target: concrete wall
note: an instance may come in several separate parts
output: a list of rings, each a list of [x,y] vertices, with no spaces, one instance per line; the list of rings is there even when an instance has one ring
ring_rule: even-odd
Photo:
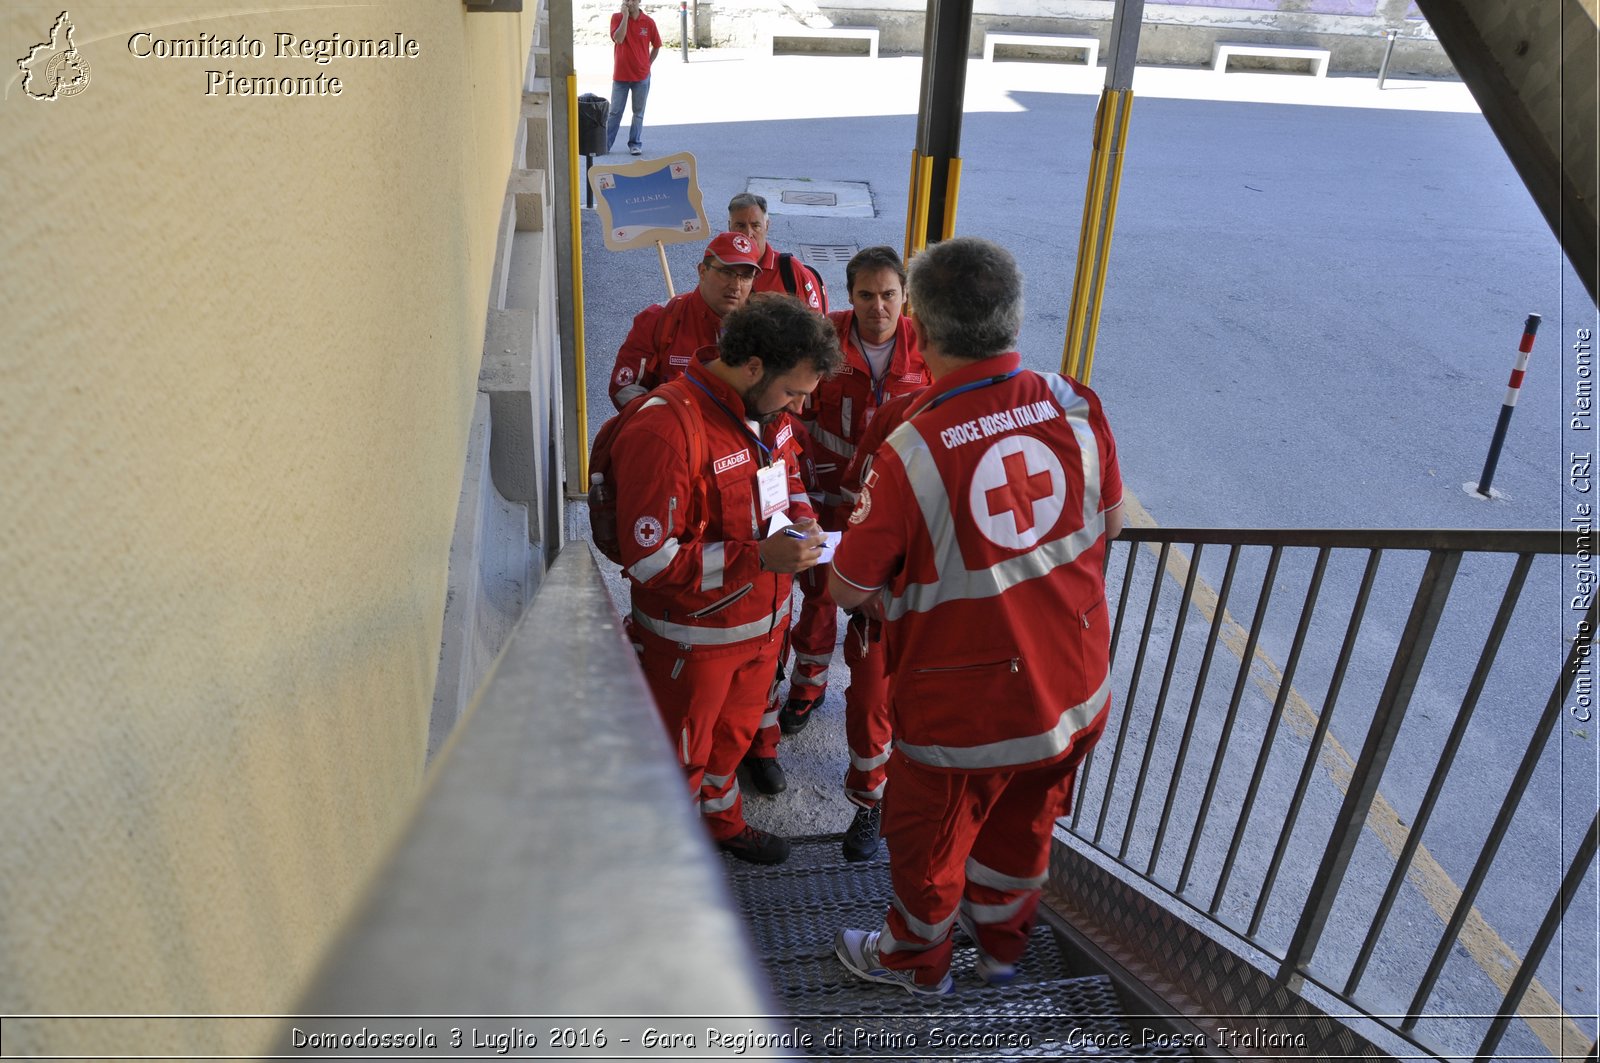
[[[81,90],[36,100],[48,82],[12,71],[0,103],[0,257],[0,602],[0,1013],[274,1013],[287,1009],[412,806],[422,774],[439,652],[448,559],[477,388],[497,237],[515,153],[534,14],[468,14],[460,2],[405,0],[365,7],[297,0],[199,19],[192,4],[80,1],[70,5]],[[416,39],[418,59],[274,59],[276,32],[316,37]],[[339,77],[342,93],[284,98],[207,95],[209,69],[250,77]],[[140,30],[159,38],[261,39],[265,58],[137,58],[128,42]],[[0,8],[0,50],[11,60],[48,41],[61,5],[22,1]],[[8,1052],[87,1052],[95,1027],[63,1021],[6,1027]],[[257,1030],[224,1024],[183,1042],[188,1051],[250,1052]]]
[[[1398,35],[1389,73],[1449,76],[1453,70],[1425,21],[1409,15],[1411,0],[1213,0],[1209,3],[1146,2],[1138,61],[1153,65],[1209,65],[1215,40],[1324,46],[1332,51],[1331,70],[1373,74],[1382,60],[1387,29]],[[880,31],[881,54],[920,54],[924,43],[924,0],[831,0],[823,5],[806,0],[697,0],[693,42],[704,47],[754,47],[783,26],[876,26]],[[984,30],[1097,35],[1104,47],[1108,41],[1115,0],[974,0],[971,55],[981,55]],[[576,38],[587,43],[603,43],[609,15],[616,5],[590,0],[575,3]],[[645,9],[656,19],[669,48],[680,41],[678,5],[646,2]]]

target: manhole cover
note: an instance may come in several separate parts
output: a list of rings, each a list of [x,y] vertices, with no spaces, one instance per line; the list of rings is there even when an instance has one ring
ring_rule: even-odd
[[[769,212],[812,217],[874,217],[871,188],[864,182],[821,181],[802,177],[776,178],[753,177],[748,180],[747,191],[763,196],[767,200]]]
[[[786,189],[781,195],[781,202],[792,205],[823,206],[833,207],[837,205],[837,194],[829,192],[791,191]]]
[[[797,244],[797,253],[806,264],[815,267],[822,267],[830,265],[846,265],[858,249],[854,244]]]

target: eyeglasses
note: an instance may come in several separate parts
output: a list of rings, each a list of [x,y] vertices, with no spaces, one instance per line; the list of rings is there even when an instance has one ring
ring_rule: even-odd
[[[739,269],[713,262],[706,262],[708,268],[726,277],[730,277],[742,282],[754,283],[759,271],[754,268]]]

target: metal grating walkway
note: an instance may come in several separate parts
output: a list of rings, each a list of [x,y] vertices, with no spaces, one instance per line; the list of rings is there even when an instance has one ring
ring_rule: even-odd
[[[973,948],[958,932],[952,965],[957,991],[942,1000],[924,1003],[898,989],[866,983],[848,974],[833,954],[833,937],[840,927],[872,928],[880,924],[890,895],[886,852],[870,863],[852,864],[841,858],[838,835],[795,839],[789,861],[779,867],[757,867],[723,856],[732,889],[771,981],[774,998],[789,1012],[796,1030],[810,1034],[818,1047],[810,1058],[885,1057],[907,1060],[1069,1059],[1124,1060],[1189,1057],[1185,1051],[1146,1042],[1146,1035],[1127,1022],[1111,980],[1103,976],[1069,977],[1055,936],[1043,925],[1036,928],[1016,981],[1003,988],[987,987],[973,973]]]

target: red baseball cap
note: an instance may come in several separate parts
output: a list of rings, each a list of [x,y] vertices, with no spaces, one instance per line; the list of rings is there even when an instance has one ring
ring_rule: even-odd
[[[726,265],[750,265],[760,269],[760,260],[756,253],[754,241],[740,233],[724,232],[713,239],[707,247],[706,256],[714,257]]]

